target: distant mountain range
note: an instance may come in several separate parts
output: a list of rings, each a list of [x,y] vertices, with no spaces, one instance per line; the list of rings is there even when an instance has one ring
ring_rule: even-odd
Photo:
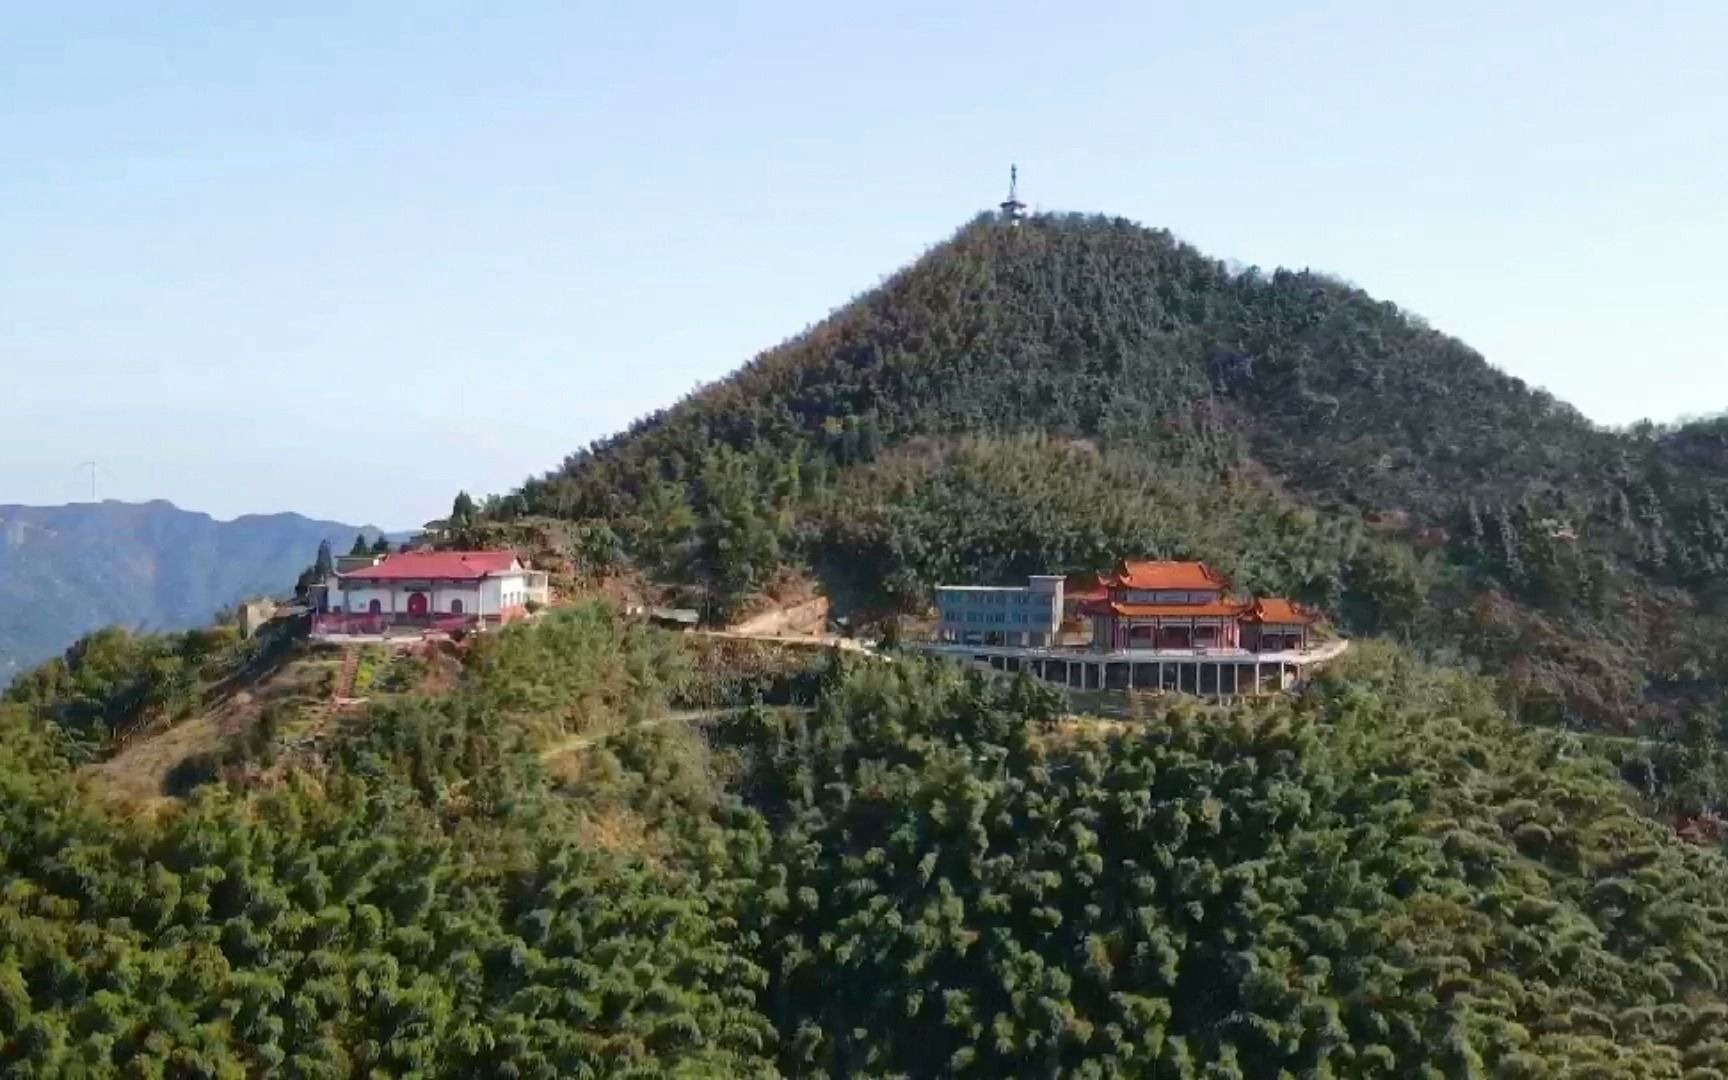
[[[285,593],[314,558],[320,541],[328,539],[339,554],[347,552],[358,532],[375,539],[381,530],[285,513],[242,516],[227,522],[159,500],[140,504],[110,501],[49,507],[0,505],[0,686],[18,671],[57,654],[85,633],[110,624],[161,630],[186,628],[207,623],[217,611],[249,596]]]

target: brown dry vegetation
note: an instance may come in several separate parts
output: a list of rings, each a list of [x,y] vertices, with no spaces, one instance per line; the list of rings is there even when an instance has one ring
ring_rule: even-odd
[[[274,706],[292,708],[296,730],[321,724],[328,711],[326,701],[337,661],[335,653],[313,652],[272,670],[247,689],[240,690],[187,720],[155,734],[136,739],[110,759],[84,767],[82,774],[102,797],[144,808],[167,800],[163,787],[171,771],[190,756],[215,752],[228,739],[239,736],[255,725],[265,709]]]

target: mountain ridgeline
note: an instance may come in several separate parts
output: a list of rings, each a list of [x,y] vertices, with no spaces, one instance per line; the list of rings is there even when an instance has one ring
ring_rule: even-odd
[[[574,549],[598,571],[625,560],[658,577],[702,587],[721,612],[746,602],[788,564],[816,571],[842,606],[862,615],[921,609],[937,581],[995,581],[1031,572],[1096,570],[1133,555],[1204,558],[1248,588],[1289,594],[1324,608],[1350,633],[1384,633],[1493,672],[1528,718],[1615,727],[1716,711],[1728,665],[1728,621],[1721,615],[1728,558],[1728,423],[1607,431],[1395,306],[1318,272],[1235,270],[1162,233],[1119,219],[1057,215],[1011,227],[985,216],[822,324],[487,506],[495,521],[546,515],[576,521]]]
[[[1391,307],[1318,275],[1233,273],[1158,233],[1099,218],[1034,218],[1015,229],[984,219],[812,332],[470,517],[465,497],[451,513],[454,543],[515,541],[563,551],[567,603],[496,631],[408,650],[286,644],[263,665],[227,632],[94,635],[0,694],[0,1076],[1056,1078],[1458,1080],[1482,1077],[1725,1080],[1728,1065],[1728,757],[1720,749],[1725,624],[1716,590],[1728,425],[1604,432]],[[1075,714],[1080,698],[1024,675],[1005,679],[887,647],[872,655],[659,630],[579,591],[583,578],[638,573],[706,595],[724,615],[794,574],[815,575],[842,609],[870,621],[920,609],[932,584],[1091,568],[1143,554],[1206,558],[1246,587],[1319,604],[1359,640],[1295,693],[1215,703],[1181,695],[1133,696],[1112,719]],[[185,754],[147,797],[112,785],[179,746]],[[274,674],[228,696],[255,665]]]
[[[159,630],[189,629],[207,624],[220,610],[252,595],[279,595],[290,589],[325,539],[344,552],[358,532],[375,539],[378,530],[306,518],[298,514],[248,515],[225,522],[160,501],[135,504],[111,501],[53,507],[0,506],[0,685],[17,671],[60,652],[84,634],[108,625]]]

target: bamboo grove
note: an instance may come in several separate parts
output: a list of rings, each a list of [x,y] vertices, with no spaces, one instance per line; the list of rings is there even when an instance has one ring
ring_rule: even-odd
[[[1517,725],[1483,679],[1429,666],[1393,646],[1369,646],[1296,698],[1226,710],[1177,699],[1123,721],[1073,718],[1052,690],[908,660],[829,659],[805,686],[806,707],[721,708],[702,731],[664,720],[671,705],[708,694],[678,642],[589,606],[510,631],[473,655],[453,693],[402,698],[353,719],[329,754],[262,785],[215,781],[151,816],[109,810],[76,780],[51,708],[38,701],[4,708],[0,781],[0,1070],[15,1076],[600,1076],[1707,1077],[1728,1075],[1728,865],[1718,849],[1678,840],[1586,737]],[[604,734],[571,758],[542,759],[543,749],[581,730]]]

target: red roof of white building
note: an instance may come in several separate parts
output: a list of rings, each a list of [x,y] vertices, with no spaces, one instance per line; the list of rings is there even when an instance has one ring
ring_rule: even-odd
[[[476,580],[511,570],[516,564],[515,553],[507,551],[422,551],[390,555],[378,564],[342,573],[337,576],[346,581],[429,580]]]

